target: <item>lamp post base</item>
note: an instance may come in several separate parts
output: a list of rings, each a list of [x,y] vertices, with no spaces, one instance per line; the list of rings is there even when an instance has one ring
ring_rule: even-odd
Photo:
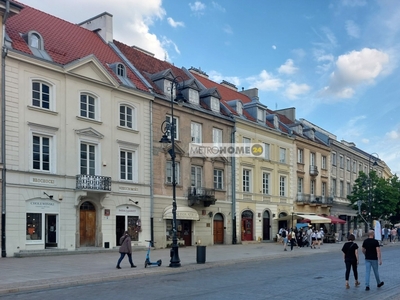
[[[170,262],[169,267],[176,268],[181,266],[180,260],[178,252],[178,245],[174,244],[172,245],[171,254],[171,258]]]

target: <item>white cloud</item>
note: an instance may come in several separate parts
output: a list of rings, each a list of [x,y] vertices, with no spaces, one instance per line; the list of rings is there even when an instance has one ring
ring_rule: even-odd
[[[272,49],[276,50],[277,49],[276,45],[272,45]]]
[[[190,6],[191,11],[197,15],[201,15],[205,12],[204,11],[206,8],[205,4],[199,1],[197,1],[193,3],[189,3],[189,8]]]
[[[171,17],[168,17],[167,20],[171,27],[175,27],[173,28],[180,27],[184,27],[184,23],[182,22],[178,22],[174,21]]]
[[[212,4],[215,9],[225,13],[226,11],[226,9],[218,3],[216,2],[212,2]]]
[[[400,128],[399,128],[395,130],[393,130],[391,131],[386,133],[386,137],[392,140],[400,140]]]
[[[237,77],[231,76],[224,76],[220,73],[216,71],[209,71],[208,74],[210,79],[218,83],[220,83],[224,80],[229,82],[233,84],[237,87],[240,85],[240,79]]]
[[[292,100],[295,99],[297,99],[299,95],[303,95],[308,93],[309,92],[311,88],[307,84],[303,84],[289,83],[284,93],[286,97]]]
[[[230,25],[226,25],[223,27],[223,31],[228,34],[233,34],[233,31]]]
[[[366,1],[367,0],[342,0],[342,5],[345,6],[355,7],[356,6],[365,6],[367,4]]]
[[[361,37],[360,36],[360,29],[358,25],[353,21],[352,20],[348,20],[345,25],[347,33],[350,37],[357,38]]]
[[[291,59],[287,59],[285,63],[286,64],[281,65],[278,69],[278,71],[280,74],[284,74],[291,75],[297,72],[298,68],[294,66],[293,60]]]
[[[339,98],[349,98],[354,95],[356,87],[362,84],[366,84],[368,85],[373,84],[375,79],[384,72],[389,62],[389,55],[376,49],[365,48],[360,51],[353,51],[347,54],[339,56],[336,62],[336,68],[330,77],[329,86],[322,91],[322,95],[332,95]]]
[[[256,87],[260,90],[265,91],[275,91],[279,89],[279,88],[283,86],[283,82],[278,78],[276,78],[270,74],[265,70],[262,70],[260,74],[257,76],[250,77],[246,79],[247,81],[251,83],[252,86]]]

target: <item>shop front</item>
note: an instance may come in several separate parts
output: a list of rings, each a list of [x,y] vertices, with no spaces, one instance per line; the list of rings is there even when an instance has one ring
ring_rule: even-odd
[[[193,238],[194,230],[194,222],[199,220],[199,216],[198,212],[194,209],[189,207],[181,206],[177,206],[176,215],[176,232],[178,241],[178,245],[185,246],[192,246],[194,237]],[[166,230],[166,246],[168,247],[172,245],[173,231],[173,223],[172,206],[169,206],[164,209],[163,218],[165,220]]]

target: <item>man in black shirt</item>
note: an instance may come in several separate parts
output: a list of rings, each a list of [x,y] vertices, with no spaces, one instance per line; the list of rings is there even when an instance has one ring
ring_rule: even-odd
[[[362,245],[362,251],[365,256],[366,273],[365,275],[366,291],[370,290],[369,286],[370,274],[371,267],[372,267],[377,284],[378,289],[379,288],[384,285],[384,281],[380,281],[378,267],[378,262],[380,266],[382,263],[381,255],[380,246],[378,241],[374,239],[374,230],[369,230],[367,239],[365,239]]]

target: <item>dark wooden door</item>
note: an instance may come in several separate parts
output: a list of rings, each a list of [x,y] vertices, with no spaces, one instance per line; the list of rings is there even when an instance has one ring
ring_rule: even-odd
[[[192,241],[191,236],[192,235],[191,228],[191,221],[186,221],[188,220],[182,221],[181,219],[181,224],[182,228],[181,235],[185,243],[185,246],[190,246],[192,245]]]
[[[263,240],[270,240],[270,219],[268,218],[263,218]]]
[[[214,237],[214,244],[223,244],[224,240],[224,224],[223,220],[214,220],[214,231],[213,229]]]
[[[80,245],[81,247],[88,246],[95,246],[95,235],[96,217],[96,213],[95,211],[87,210],[81,210],[80,213]]]

